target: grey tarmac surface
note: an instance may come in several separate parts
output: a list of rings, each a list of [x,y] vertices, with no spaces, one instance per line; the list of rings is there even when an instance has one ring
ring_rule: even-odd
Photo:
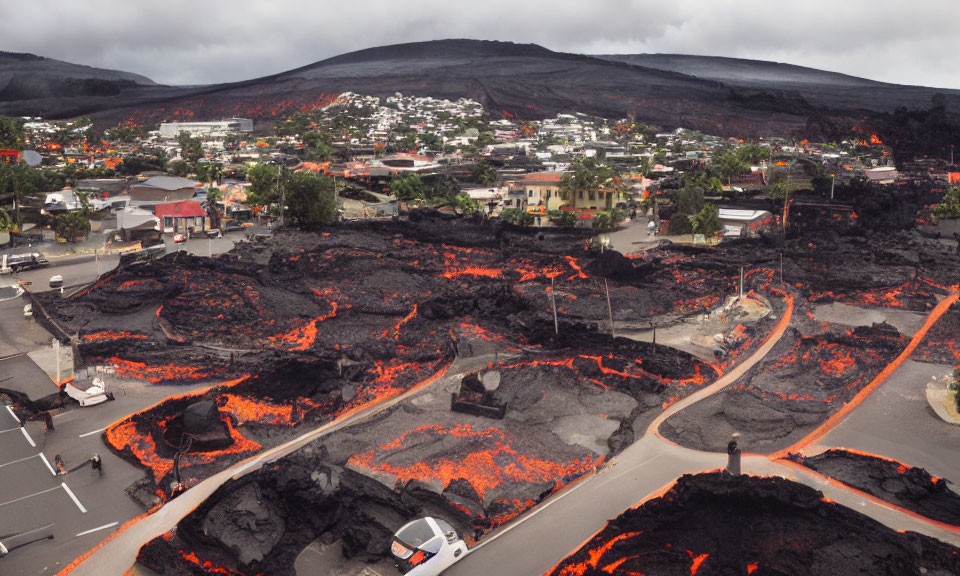
[[[131,484],[144,477],[146,472],[121,459],[108,450],[102,439],[102,429],[129,414],[149,406],[171,395],[211,385],[161,386],[128,381],[121,384],[108,379],[108,390],[114,390],[117,400],[87,408],[76,407],[53,415],[55,430],[44,433],[39,423],[29,422],[27,427],[36,445],[32,448],[22,434],[15,431],[0,434],[0,534],[25,531],[49,523],[54,523],[54,540],[37,542],[17,550],[0,560],[0,573],[4,576],[31,576],[37,574],[53,574],[111,534],[119,525],[145,511],[123,492]],[[103,462],[103,476],[99,475],[88,465],[65,476],[54,477],[38,454],[42,452],[52,467],[56,455],[61,454],[67,470],[85,462],[94,454],[99,454]],[[0,431],[16,425],[5,408],[0,408]],[[59,487],[61,482],[66,483],[87,512],[81,512],[64,489]],[[6,506],[2,503],[38,492],[44,492]],[[83,534],[98,527],[103,529]],[[30,458],[21,462],[14,462],[22,458]]]
[[[932,475],[945,478],[960,486],[960,426],[950,424],[938,418],[925,399],[925,388],[932,376],[941,377],[952,372],[952,366],[924,363],[908,360],[876,390],[851,414],[815,445],[805,450],[806,454],[812,455],[829,448],[851,448],[896,459],[910,465],[923,467]]]

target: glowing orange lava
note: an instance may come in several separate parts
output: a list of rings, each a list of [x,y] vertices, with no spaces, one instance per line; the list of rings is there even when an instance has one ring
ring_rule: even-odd
[[[82,339],[86,341],[104,341],[126,339],[146,339],[149,337],[143,334],[126,331],[119,331],[106,330],[98,332],[82,335]]]
[[[349,460],[350,465],[390,475],[405,483],[415,479],[423,481],[438,481],[446,488],[453,480],[464,479],[470,483],[482,499],[492,490],[507,482],[554,482],[556,489],[570,479],[592,471],[603,463],[604,458],[591,455],[565,463],[558,463],[518,453],[510,444],[510,440],[506,433],[496,428],[475,430],[469,425],[461,425],[451,428],[427,425],[412,430],[392,441],[381,445],[379,449],[352,456]],[[440,436],[448,435],[471,439],[482,447],[461,458],[451,459],[436,457],[406,465],[395,465],[384,461],[392,453],[402,449],[406,442],[413,436],[421,437],[425,435]]]
[[[162,365],[151,366],[141,362],[130,361],[115,357],[110,357],[105,359],[107,363],[115,365],[117,374],[122,377],[139,379],[154,383],[166,381],[201,380],[215,375],[214,371],[197,367],[179,366],[173,363]]]

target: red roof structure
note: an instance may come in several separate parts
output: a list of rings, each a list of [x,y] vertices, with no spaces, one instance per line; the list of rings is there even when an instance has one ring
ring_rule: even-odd
[[[163,204],[158,204],[155,208],[155,215],[161,218],[169,216],[178,218],[199,217],[204,215],[204,211],[199,201],[187,200],[185,201],[175,202]]]

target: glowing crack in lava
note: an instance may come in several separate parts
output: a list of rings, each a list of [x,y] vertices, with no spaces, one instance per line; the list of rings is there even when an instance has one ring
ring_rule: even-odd
[[[309,349],[313,344],[318,334],[318,324],[336,316],[338,309],[338,305],[336,301],[329,301],[330,311],[313,319],[303,326],[294,329],[289,332],[267,338],[272,342],[281,342],[296,345],[288,349],[292,351],[301,351]]]
[[[407,432],[395,439],[367,452],[353,455],[348,461],[349,466],[391,476],[404,483],[414,480],[440,483],[445,490],[455,480],[462,479],[468,481],[482,501],[495,489],[509,483],[539,483],[552,482],[555,489],[595,469],[603,463],[604,458],[592,454],[567,462],[556,462],[521,453],[511,446],[511,436],[497,428],[474,429],[471,425],[462,424],[451,428],[438,425],[423,425]],[[404,449],[415,443],[434,442],[445,437],[454,437],[468,440],[448,457],[437,456],[407,464],[390,462],[403,458]]]
[[[88,342],[103,341],[108,341],[126,339],[147,339],[148,335],[126,331],[122,331],[105,330],[97,332],[85,334],[81,337],[81,339]]]
[[[164,381],[202,380],[214,376],[215,372],[211,369],[187,366],[180,366],[173,363],[152,366],[145,363],[126,360],[116,357],[110,357],[103,360],[107,363],[112,364],[116,367],[116,372],[120,377],[145,380],[151,383],[158,383]]]
[[[246,576],[242,573],[236,572],[214,564],[210,561],[201,561],[194,551],[189,553],[179,548],[178,552],[183,560],[195,565],[208,574],[220,574],[228,576]],[[255,576],[263,576],[261,572]]]
[[[616,546],[642,534],[640,531],[622,533],[595,547],[587,550],[587,559],[581,562],[567,565],[556,576],[583,576],[590,569],[595,569],[599,568],[605,572],[612,574],[617,573],[617,569],[628,560],[635,558],[635,556],[617,559],[613,562],[602,567],[597,566],[606,554],[607,554]]]

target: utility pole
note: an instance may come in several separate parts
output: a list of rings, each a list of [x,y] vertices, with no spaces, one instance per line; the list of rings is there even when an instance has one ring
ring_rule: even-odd
[[[611,336],[615,338],[614,319],[613,321],[611,301],[607,279],[605,277],[604,284],[608,308],[609,319],[610,323]]]
[[[836,175],[832,173],[831,178],[832,176],[831,184],[830,197],[831,201],[834,200],[834,196],[835,182]]]
[[[740,268],[739,295],[738,300],[742,300],[744,294],[743,290],[744,276],[744,268],[742,265]]]
[[[551,291],[550,289],[552,307],[555,327],[555,334],[559,335],[557,310],[555,296],[555,278],[551,278]]]

